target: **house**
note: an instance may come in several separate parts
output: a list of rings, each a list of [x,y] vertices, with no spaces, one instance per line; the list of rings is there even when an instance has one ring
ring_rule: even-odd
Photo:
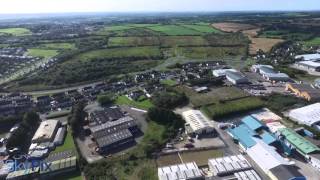
[[[54,138],[57,130],[60,123],[58,120],[44,120],[46,121],[42,121],[39,127],[34,135],[32,139],[32,143],[36,143],[49,142],[53,141]]]
[[[301,124],[304,124],[317,129],[320,131],[320,103],[316,103],[300,108],[294,109],[289,111],[289,118]]]
[[[311,85],[303,84],[299,84],[287,83],[286,86],[286,91],[289,91],[293,93],[298,97],[306,99],[308,101],[316,101],[320,100],[320,90],[318,89],[313,88]]]
[[[182,114],[183,119],[186,121],[185,126],[185,127],[187,134],[196,136],[199,135],[209,134],[213,134],[215,133],[215,129],[212,121],[205,116],[201,111],[197,110],[187,110],[189,111],[184,111]]]
[[[195,162],[191,162],[187,163],[179,164],[169,166],[161,167],[158,168],[158,179],[161,180],[204,180],[204,176],[201,174],[200,170]]]

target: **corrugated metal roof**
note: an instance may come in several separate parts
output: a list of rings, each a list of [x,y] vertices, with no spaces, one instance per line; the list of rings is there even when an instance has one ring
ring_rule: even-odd
[[[253,130],[249,129],[246,125],[242,124],[237,127],[232,129],[227,130],[233,135],[234,139],[238,140],[241,144],[247,148],[254,146],[256,143],[252,138],[252,136],[256,135],[256,134]]]
[[[246,117],[242,119],[242,122],[247,125],[250,129],[255,130],[256,130],[264,126],[262,123],[253,117],[251,116],[246,116]]]
[[[307,154],[317,151],[320,151],[320,148],[313,144],[309,141],[304,138],[291,129],[287,128],[282,128],[284,129],[280,129],[279,131],[287,140],[289,142],[296,147],[298,151],[306,155]]]
[[[262,139],[265,143],[270,145],[272,143],[276,141],[275,137],[268,132],[264,131],[260,136],[262,137]]]

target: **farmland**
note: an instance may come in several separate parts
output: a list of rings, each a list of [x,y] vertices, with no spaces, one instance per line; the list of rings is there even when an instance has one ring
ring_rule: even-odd
[[[320,46],[320,37],[316,37],[310,40],[304,41],[303,44],[309,46]]]
[[[246,48],[244,47],[182,47],[178,49],[179,56],[182,56],[190,58],[199,58],[197,59],[205,58],[203,59],[210,58],[221,58],[232,57],[240,55],[245,55],[246,53]]]
[[[37,49],[28,49],[28,55],[36,57],[42,57],[46,59],[52,58],[53,57],[59,54],[58,53],[56,50]]]
[[[23,28],[7,28],[5,29],[0,29],[0,35],[3,34],[7,34],[15,36],[20,36],[31,35],[32,33],[29,29]]]
[[[37,48],[42,49],[57,50],[71,50],[76,49],[75,44],[71,43],[44,43],[46,44],[41,44],[38,46],[37,47]]]
[[[161,33],[165,35],[173,36],[180,35],[202,35],[202,32],[197,31],[192,29],[186,28],[182,26],[176,25],[158,25],[160,26],[156,26],[146,27],[154,31]]]
[[[109,38],[108,45],[110,47],[122,47],[139,46],[156,46],[160,45],[159,39],[158,37],[154,37],[150,36],[152,37],[113,37]]]
[[[249,24],[237,23],[214,23],[211,25],[215,28],[225,32],[240,32],[242,31],[257,28],[254,26]]]

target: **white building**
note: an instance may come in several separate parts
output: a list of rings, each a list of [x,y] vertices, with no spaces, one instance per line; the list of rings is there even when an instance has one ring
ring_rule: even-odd
[[[226,79],[230,82],[235,85],[238,84],[244,84],[249,83],[249,81],[243,74],[239,72],[227,71],[226,74]]]
[[[181,164],[163,167],[158,168],[158,179],[161,180],[191,180],[202,179],[203,177],[196,163],[195,162],[191,162],[189,163]]]
[[[309,61],[320,60],[320,54],[316,53],[318,54],[309,54],[299,55],[295,56],[295,59],[300,60],[298,59],[305,61]]]
[[[312,126],[320,130],[320,103],[316,103],[304,107],[292,110],[289,113],[289,118],[301,124],[306,124],[304,125]]]
[[[45,120],[47,121],[42,121],[40,125],[32,139],[32,143],[39,143],[51,141],[54,139],[56,131],[57,131],[59,125],[59,121],[57,120]]]
[[[296,63],[296,67],[297,66],[304,69],[308,71],[319,72],[320,70],[320,60],[317,60],[313,61],[301,61]]]
[[[276,72],[272,66],[270,65],[253,65],[251,68],[252,71],[258,73],[265,79],[269,81],[280,81],[284,82],[289,81],[291,80],[289,76],[288,75],[284,73]]]
[[[233,69],[219,69],[215,70],[212,70],[212,74],[216,77],[222,77],[226,76],[226,72],[237,72],[237,70]]]
[[[188,134],[192,134],[196,135],[214,133],[215,131],[215,130],[213,122],[205,116],[201,111],[197,110],[189,110],[182,113],[182,115],[183,117],[186,122],[185,126]]]

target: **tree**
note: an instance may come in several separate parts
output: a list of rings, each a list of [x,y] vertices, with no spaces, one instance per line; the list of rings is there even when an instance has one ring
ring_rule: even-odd
[[[188,101],[188,100],[187,96],[183,93],[176,92],[172,91],[163,91],[155,94],[152,99],[152,103],[157,106],[162,108],[171,109],[176,107],[187,103]]]
[[[84,102],[79,102],[81,103],[76,104],[72,109],[71,115],[68,120],[69,120],[69,124],[71,127],[73,133],[75,134],[79,133],[80,130],[84,123],[85,118],[87,114],[86,113],[84,110],[85,106],[86,106]]]
[[[105,106],[113,103],[114,101],[114,96],[110,94],[105,94],[103,95],[99,95],[97,101],[98,99],[98,101],[101,106]]]

